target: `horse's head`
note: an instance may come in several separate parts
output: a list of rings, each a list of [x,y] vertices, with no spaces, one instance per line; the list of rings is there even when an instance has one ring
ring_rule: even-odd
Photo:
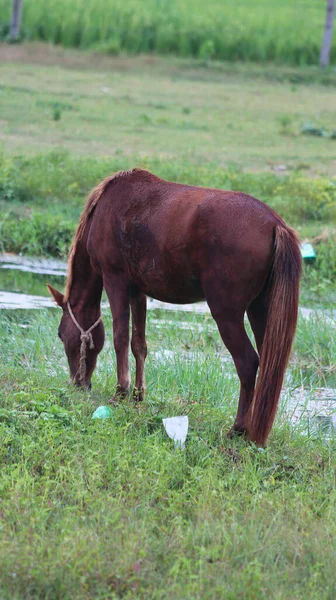
[[[91,377],[96,365],[97,357],[104,344],[104,326],[100,317],[94,322],[86,323],[87,316],[79,313],[75,316],[69,303],[64,301],[64,295],[48,284],[47,285],[49,291],[57,304],[62,310],[63,314],[61,320],[58,330],[58,335],[63,342],[69,365],[71,382],[87,389],[91,389]]]

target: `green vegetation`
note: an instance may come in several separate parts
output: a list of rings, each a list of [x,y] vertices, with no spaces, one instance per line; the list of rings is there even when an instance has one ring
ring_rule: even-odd
[[[222,69],[217,67],[205,69],[189,62],[144,58],[96,58],[84,53],[47,48],[41,45],[16,46],[0,45],[0,67],[1,143],[7,152],[24,156],[52,150],[60,146],[74,153],[92,157],[101,156],[117,156],[123,164],[130,157],[138,159],[144,157],[167,159],[176,163],[193,162],[196,168],[210,162],[218,167],[230,167],[255,171],[275,170],[284,165],[285,171],[300,170],[309,175],[335,175],[336,139],[308,136],[301,132],[306,122],[330,132],[335,131],[334,91],[336,72],[330,71],[330,85],[321,85],[315,69],[281,69],[227,65]],[[6,62],[10,57],[14,64]],[[307,83],[309,78],[316,83]]]
[[[325,388],[336,388],[336,337],[331,315],[317,313],[308,320],[300,318],[279,412],[266,450],[260,450],[240,439],[228,440],[225,434],[235,417],[239,388],[235,368],[219,337],[214,321],[207,315],[148,311],[147,397],[140,407],[128,400],[113,409],[113,418],[104,422],[91,420],[94,409],[111,398],[116,382],[110,311],[103,311],[107,339],[93,379],[93,390],[88,394],[69,387],[66,357],[57,333],[59,310],[2,311],[0,325],[0,600],[164,599],[335,600],[336,539],[335,431],[326,436],[316,418],[299,415],[312,399],[314,411],[326,414]],[[336,292],[336,182],[335,178],[336,142],[331,137],[303,136],[302,129],[334,132],[334,72],[302,68],[210,63],[209,58],[276,60],[292,63],[316,61],[324,17],[324,3],[284,3],[277,9],[263,1],[251,11],[251,3],[182,3],[149,0],[145,3],[51,1],[24,2],[24,35],[70,45],[135,53],[146,51],[200,56],[200,61],[96,56],[37,44],[0,46],[1,153],[0,158],[0,250],[65,258],[84,201],[91,187],[111,172],[138,165],[168,179],[221,188],[241,189],[265,201],[305,238],[315,241],[317,263],[305,267],[300,304],[334,307]],[[1,270],[0,289],[42,294],[45,289],[45,276]],[[162,428],[162,417],[188,413],[190,425],[185,451],[176,451]],[[11,4],[0,0],[1,21],[7,21]],[[60,289],[64,280],[54,277],[47,279]]]
[[[294,428],[287,419],[286,401],[298,386],[305,385],[315,398],[315,387],[335,383],[336,341],[328,322],[321,318],[300,321],[286,392],[266,451],[260,451],[241,440],[228,440],[225,435],[237,408],[238,384],[233,364],[228,361],[211,317],[171,313],[149,312],[148,319],[147,399],[138,410],[129,400],[114,409],[111,421],[94,422],[90,417],[98,404],[105,404],[115,385],[115,361],[111,346],[111,317],[109,311],[104,314],[108,345],[100,356],[92,392],[85,394],[69,388],[65,354],[56,334],[60,310],[7,313],[0,323],[0,381],[1,529],[0,566],[1,598],[8,599],[172,598],[220,598],[265,599],[332,600],[335,596],[335,438],[327,439],[302,420]],[[177,414],[189,414],[190,426],[185,452],[176,451],[164,432],[160,419]]]
[[[272,61],[296,65],[317,64],[325,18],[325,4],[319,0],[296,1],[286,0],[271,3],[267,0],[256,2],[249,0],[224,1],[210,0],[205,3],[200,0],[147,0],[141,3],[136,0],[130,0],[126,3],[119,0],[79,0],[75,2],[68,0],[34,0],[34,2],[25,2],[23,12],[23,34],[24,38],[46,41],[67,46],[100,50],[116,55],[123,51],[131,54],[146,53],[171,54],[200,58],[205,61],[212,59],[236,61]],[[6,0],[0,0],[1,29],[3,38],[7,35],[11,4]],[[334,45],[332,58],[336,58],[336,46]]]
[[[194,63],[176,60],[108,58],[30,44],[21,46],[0,47],[0,58],[15,61],[2,63],[0,92],[3,153],[0,166],[1,228],[0,240],[3,248],[9,251],[65,257],[81,210],[90,188],[111,172],[135,166],[142,166],[168,179],[201,185],[244,190],[270,204],[291,225],[297,228],[302,239],[317,238],[317,264],[306,269],[302,300],[306,303],[331,304],[335,291],[335,178],[336,141],[328,138],[302,135],[302,127],[309,122],[332,132],[335,128],[333,105],[333,86],[322,86],[316,71],[308,69],[278,69],[226,64],[205,69]],[[335,83],[335,77],[330,70],[328,82]]]
[[[63,276],[43,276],[28,272],[23,272],[19,270],[11,269],[0,269],[0,290],[34,295],[43,296],[48,296],[49,294],[46,285],[47,282],[58,289],[63,289],[64,287],[65,280]]]
[[[252,174],[232,169],[222,169],[210,164],[199,166],[196,170],[194,164],[184,161],[179,164],[165,159],[144,159],[136,160],[130,157],[115,157],[108,159],[96,159],[72,156],[63,151],[26,158],[0,157],[0,242],[2,250],[32,255],[52,256],[66,258],[77,222],[89,190],[99,181],[112,172],[139,164],[164,178],[194,184],[229,189],[245,190],[266,202],[299,231],[302,238],[310,238],[322,235],[317,238],[317,263],[306,267],[302,291],[305,302],[329,304],[335,292],[336,272],[335,228],[330,224],[336,222],[336,181],[325,178],[312,179],[297,172],[281,177],[271,173]]]

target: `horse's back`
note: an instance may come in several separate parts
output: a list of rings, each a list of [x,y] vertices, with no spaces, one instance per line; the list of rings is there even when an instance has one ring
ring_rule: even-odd
[[[250,281],[254,281],[256,290],[262,285],[271,266],[274,229],[279,219],[272,210],[260,201],[244,193],[197,187],[164,181],[147,172],[137,171],[134,175],[115,181],[98,204],[93,217],[89,243],[90,251],[104,269],[124,270],[144,293],[167,301],[182,302],[197,301],[204,297],[204,282],[213,278],[220,279],[225,286],[235,282],[246,282],[247,288],[251,287]]]

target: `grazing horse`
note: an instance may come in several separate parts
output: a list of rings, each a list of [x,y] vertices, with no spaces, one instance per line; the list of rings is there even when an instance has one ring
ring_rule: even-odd
[[[259,200],[244,193],[197,187],[168,182],[140,168],[115,174],[101,182],[90,194],[79,222],[69,256],[67,283],[64,295],[50,286],[49,291],[63,311],[59,332],[68,359],[72,381],[88,389],[98,354],[104,345],[104,329],[100,314],[102,289],[106,290],[113,318],[113,332],[117,366],[117,389],[111,402],[130,393],[130,379],[128,358],[130,308],[132,315],[131,347],[136,363],[135,398],[142,401],[145,387],[144,365],[147,352],[145,336],[146,295],[165,302],[184,304],[206,299],[223,341],[232,356],[241,383],[237,416],[230,433],[242,433],[258,445],[264,446],[273,423],[297,322],[299,285],[301,270],[301,254],[297,236],[273,210]],[[254,349],[244,327],[245,311],[250,322],[255,338],[258,354]]]

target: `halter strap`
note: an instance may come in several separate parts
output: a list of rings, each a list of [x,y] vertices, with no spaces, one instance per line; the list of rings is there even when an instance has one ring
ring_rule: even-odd
[[[80,362],[79,367],[80,383],[84,386],[85,382],[86,370],[86,351],[87,343],[89,343],[89,348],[94,350],[94,344],[92,334],[92,330],[100,323],[102,319],[101,315],[90,328],[85,331],[79,324],[74,315],[71,308],[69,301],[68,300],[67,305],[70,317],[77,328],[80,332],[81,347],[80,348]]]

